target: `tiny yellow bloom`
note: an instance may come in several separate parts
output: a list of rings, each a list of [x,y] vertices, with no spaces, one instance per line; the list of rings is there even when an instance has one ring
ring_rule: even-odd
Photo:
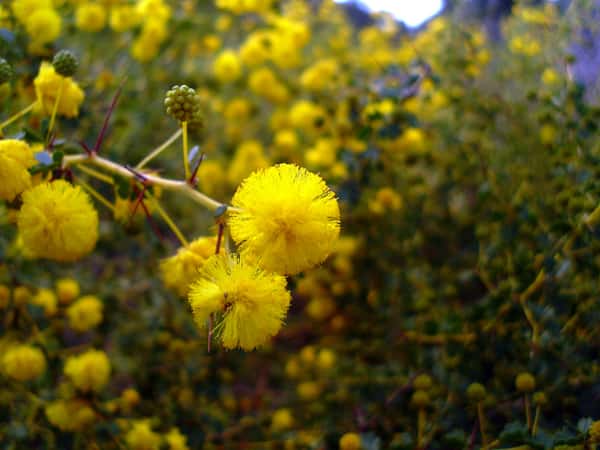
[[[56,292],[58,299],[61,304],[69,304],[79,296],[80,292],[80,288],[79,284],[76,279],[70,278],[62,278],[56,281]]]
[[[91,391],[99,391],[108,383],[110,375],[111,367],[110,362],[107,356],[103,351],[93,350],[89,350],[79,355],[72,356],[67,359],[64,368],[64,372],[69,378],[77,389],[84,392]]]
[[[125,440],[128,446],[132,450],[159,450],[161,443],[161,436],[153,431],[152,431],[150,423],[146,420],[141,420],[134,422],[133,427],[126,433]]]
[[[78,29],[88,32],[97,32],[102,30],[106,26],[107,12],[102,4],[89,2],[91,3],[84,3],[78,6],[75,12],[75,23]]]
[[[6,375],[18,381],[24,382],[37,378],[45,372],[46,368],[46,359],[41,350],[35,347],[27,345],[16,345],[8,349],[4,354],[2,358],[2,369]]]
[[[356,433],[345,433],[340,439],[339,445],[341,450],[360,450],[362,447],[361,440],[360,436]]]
[[[48,404],[45,408],[45,414],[51,424],[63,431],[70,432],[82,430],[97,420],[96,414],[86,401],[75,399],[69,400],[58,400]]]
[[[223,83],[230,83],[236,81],[241,75],[242,69],[240,60],[236,53],[232,50],[223,50],[217,57],[213,65],[213,73],[218,80]]]
[[[160,267],[162,280],[167,287],[174,290],[179,296],[184,297],[188,295],[191,284],[197,279],[199,271],[210,256],[214,255],[216,251],[217,237],[199,237],[187,245],[180,248],[175,255],[168,258],[162,261]]]
[[[67,315],[70,327],[79,332],[85,332],[95,327],[100,324],[103,318],[103,302],[95,296],[89,295],[79,299],[70,306],[67,310]]]

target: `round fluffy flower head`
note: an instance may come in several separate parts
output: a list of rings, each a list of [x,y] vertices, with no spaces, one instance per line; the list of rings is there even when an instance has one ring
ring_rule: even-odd
[[[10,139],[0,140],[0,178],[2,181],[0,184],[0,200],[12,201],[18,195],[31,186],[31,176],[27,168],[35,165],[35,161],[32,150],[26,142],[20,140]]]
[[[339,446],[341,450],[358,450],[362,448],[360,436],[356,433],[346,433],[341,437],[339,442]]]
[[[159,450],[161,443],[161,436],[153,431],[152,430],[149,421],[145,420],[141,420],[134,423],[132,428],[126,433],[125,440],[129,448],[133,450]]]
[[[88,196],[80,187],[76,187],[63,180],[59,180],[49,183],[43,183],[23,193],[23,204],[18,215],[18,226],[26,253],[34,257],[54,259],[60,261],[74,261],[92,251],[95,246],[98,235],[98,216]]]
[[[18,345],[8,349],[4,354],[2,358],[2,367],[5,374],[14,379],[22,382],[32,380],[40,376],[46,370],[46,360],[44,355],[41,350],[35,347],[27,345]]]
[[[49,62],[43,62],[41,66],[38,74],[34,81],[38,102],[38,106],[44,114],[50,115],[53,110],[56,97],[61,83],[63,84],[62,92],[57,109],[58,114],[71,118],[76,117],[79,113],[79,108],[84,99],[84,93],[76,82],[71,78],[66,78],[56,73],[54,67]]]
[[[65,363],[64,372],[70,379],[77,389],[84,392],[89,391],[100,391],[107,383],[109,379],[111,368],[110,362],[107,356],[103,351],[94,350],[90,350],[79,355],[69,357]]]
[[[200,269],[209,257],[215,254],[217,239],[216,237],[200,237],[187,245],[180,248],[175,255],[166,259],[161,262],[161,273],[164,284],[182,297],[187,296],[191,284],[197,277]]]
[[[532,392],[535,388],[535,379],[533,375],[527,372],[523,372],[518,374],[515,380],[515,385],[518,391],[523,392]]]
[[[67,315],[69,319],[69,325],[76,331],[84,332],[89,330],[100,324],[103,318],[103,302],[95,296],[89,295],[79,299],[67,309]]]
[[[79,296],[80,292],[80,287],[78,281],[72,278],[62,278],[57,280],[55,288],[56,288],[56,294],[60,303],[63,304],[69,304]]]
[[[280,164],[267,169],[255,172],[243,182],[234,195],[232,203],[237,209],[231,212],[229,222],[232,237],[240,246],[242,255],[256,261],[262,267],[267,270],[285,274],[295,274],[322,262],[333,249],[340,232],[340,213],[338,203],[334,193],[329,189],[321,177],[302,168],[291,164]]]
[[[93,409],[85,401],[76,399],[69,400],[58,400],[48,404],[45,408],[45,413],[50,423],[63,431],[79,431],[92,424],[97,418]]]
[[[32,13],[25,21],[25,28],[32,41],[33,46],[40,46],[46,44],[55,40],[60,34],[62,23],[60,15],[53,8],[36,8]]]
[[[265,343],[278,332],[286,315],[291,298],[286,288],[286,281],[283,276],[269,273],[240,259],[237,255],[215,255],[207,260],[200,273],[200,278],[191,286],[189,298],[195,322],[203,328],[212,313],[221,313],[221,320],[215,328],[216,334],[220,336],[224,347],[229,348],[239,347],[245,350],[251,350]]]
[[[83,3],[77,7],[75,15],[75,21],[77,28],[83,31],[92,32],[96,32],[100,31],[105,27],[107,15],[106,10],[103,5],[95,3]]]

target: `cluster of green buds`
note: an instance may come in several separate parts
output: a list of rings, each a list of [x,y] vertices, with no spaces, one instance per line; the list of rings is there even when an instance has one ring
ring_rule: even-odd
[[[200,98],[194,89],[186,85],[174,85],[167,93],[164,102],[166,113],[180,122],[185,122],[195,125],[202,122],[200,112]]]
[[[79,64],[77,58],[71,51],[67,50],[61,50],[55,54],[53,59],[52,64],[56,72],[60,75],[64,77],[69,77],[73,76],[76,72],[78,68]]]
[[[0,84],[2,84],[8,82],[12,78],[13,74],[13,70],[11,66],[4,58],[0,58]]]

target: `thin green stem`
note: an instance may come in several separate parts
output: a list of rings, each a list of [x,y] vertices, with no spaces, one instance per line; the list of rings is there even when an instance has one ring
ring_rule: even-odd
[[[144,180],[147,184],[152,185],[159,186],[166,190],[180,192],[191,198],[194,201],[200,204],[213,212],[224,205],[223,204],[198,191],[185,181],[175,180],[144,173]],[[63,161],[63,167],[75,164],[91,164],[118,175],[126,179],[136,179],[136,174],[124,166],[94,154],[89,155],[84,154],[66,156]],[[229,210],[234,210],[230,206]]]
[[[136,169],[139,170],[143,168],[146,164],[159,155],[173,143],[182,133],[182,129],[178,129],[175,133],[170,136],[166,141],[151,152],[136,166]]]
[[[23,116],[27,114],[34,108],[37,103],[37,100],[31,104],[15,114],[0,124],[0,136],[4,135],[3,134],[3,129],[7,127],[9,125]]]
[[[61,99],[63,90],[64,83],[64,79],[61,77],[61,82],[58,89],[57,95],[55,99],[48,129],[46,138],[46,142],[49,142],[50,137],[54,126],[58,108],[59,103]]]
[[[190,169],[188,153],[188,126],[187,121],[181,122],[181,126],[183,137],[182,142],[183,140],[183,156],[184,164],[185,180],[190,180]]]

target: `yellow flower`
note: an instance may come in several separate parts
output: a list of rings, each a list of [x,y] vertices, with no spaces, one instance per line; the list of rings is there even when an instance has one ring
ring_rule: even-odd
[[[23,141],[12,139],[0,140],[0,181],[0,199],[10,201],[14,200],[15,197],[31,186],[31,175],[27,169],[33,166],[36,162],[34,158],[33,152],[27,143]]]
[[[322,391],[321,386],[317,382],[311,381],[305,381],[298,384],[297,389],[297,393],[300,398],[307,401],[313,401],[318,398]]]
[[[159,49],[159,43],[155,40],[151,38],[144,34],[142,34],[139,38],[135,40],[131,48],[131,53],[134,59],[142,63],[147,62],[155,58],[158,53]]]
[[[267,169],[255,172],[243,182],[236,192],[232,200],[232,205],[238,209],[231,210],[229,222],[232,237],[240,246],[242,256],[249,257],[264,269],[285,274],[295,274],[322,262],[334,248],[340,229],[340,212],[336,196],[319,176],[295,165],[287,164],[280,164]]]
[[[323,371],[328,371],[332,369],[335,365],[336,361],[336,355],[333,350],[327,349],[323,349],[318,353],[317,364],[318,368]]]
[[[237,186],[240,182],[254,171],[258,169],[268,168],[269,164],[269,161],[265,155],[263,147],[259,141],[255,140],[248,140],[239,145],[229,167],[228,174],[228,181],[233,186]]]
[[[169,447],[169,450],[189,450],[186,437],[176,428],[172,428],[165,436],[165,439]]]
[[[99,3],[84,3],[78,6],[75,13],[75,24],[80,30],[90,32],[96,32],[100,31],[105,27],[107,15],[106,9]]]
[[[69,357],[65,363],[64,372],[70,379],[75,387],[84,392],[91,391],[99,391],[108,383],[111,369],[110,361],[107,356],[103,351],[93,350],[89,350],[79,355]]]
[[[211,314],[218,313],[222,314],[221,321],[215,326],[215,332],[220,337],[224,347],[229,348],[239,347],[245,350],[251,350],[265,343],[278,332],[286,315],[291,298],[286,288],[286,279],[282,276],[268,273],[243,261],[236,255],[218,255],[210,258],[202,268],[199,279],[191,286],[189,298],[195,321],[199,327],[204,327]]]
[[[358,450],[362,448],[361,440],[359,435],[355,433],[345,433],[340,439],[339,446],[341,450]]]
[[[161,443],[161,437],[159,434],[152,431],[150,423],[146,420],[135,421],[132,428],[126,433],[125,440],[128,446],[132,450],[159,450]]]
[[[535,388],[536,383],[533,375],[527,372],[523,372],[518,374],[515,380],[515,385],[518,391],[523,392],[532,392]]]
[[[38,10],[51,9],[53,5],[52,4],[52,0],[13,0],[11,4],[11,8],[15,16],[20,23],[25,24],[27,20],[34,12]]]
[[[56,314],[57,310],[57,298],[55,294],[52,290],[48,289],[39,289],[35,296],[31,298],[31,303],[35,305],[39,306],[43,308],[47,317],[50,317]]]
[[[41,350],[35,347],[27,345],[16,345],[8,349],[4,354],[2,358],[2,369],[6,375],[18,381],[29,381],[39,377],[46,369],[46,360],[44,355]]]
[[[276,410],[273,414],[271,422],[271,427],[272,431],[277,432],[286,430],[292,427],[294,422],[293,416],[291,412],[288,408],[283,408]]]
[[[101,300],[94,296],[89,295],[79,299],[66,310],[69,321],[70,327],[77,331],[84,332],[93,328],[99,324],[103,318],[103,304]]]
[[[43,183],[23,193],[23,204],[18,215],[18,227],[25,251],[33,257],[54,259],[60,261],[74,261],[92,251],[95,246],[98,235],[98,216],[87,194],[78,187],[73,186],[62,179],[49,183]]]
[[[70,278],[63,278],[56,281],[56,292],[58,299],[61,304],[69,304],[78,297],[80,293],[80,289],[79,284],[76,279]]]
[[[209,257],[215,254],[217,239],[216,237],[199,237],[189,244],[180,248],[175,255],[162,261],[160,266],[163,283],[169,288],[174,290],[179,296],[184,297],[188,295],[190,285],[195,281],[198,276],[199,271]]]
[[[61,27],[61,18],[55,10],[50,8],[36,8],[31,15],[26,18],[25,23],[25,28],[32,41],[33,46],[40,46],[53,41],[60,35]]]
[[[219,161],[211,160],[204,160],[201,164],[198,170],[197,175],[198,185],[203,192],[208,195],[215,198],[220,198],[223,196],[227,182],[227,176],[223,167]]]
[[[45,413],[50,423],[63,431],[79,431],[92,424],[96,419],[96,414],[92,408],[83,400],[71,399],[73,400],[58,400],[48,404],[45,408]]]
[[[233,50],[225,50],[219,54],[213,64],[213,73],[218,80],[223,83],[230,83],[237,80],[241,74],[241,64],[239,58]]]
[[[56,73],[54,67],[49,62],[43,62],[41,66],[38,74],[34,81],[38,102],[38,106],[44,114],[50,115],[53,110],[57,94],[61,83],[63,84],[62,92],[57,109],[57,113],[69,118],[76,117],[79,113],[79,108],[84,99],[84,93],[75,81],[71,77],[66,78]]]
[[[136,10],[133,6],[123,5],[119,5],[112,8],[110,14],[110,18],[109,22],[112,29],[117,32],[123,32],[128,30],[132,28],[138,24],[140,20]]]

